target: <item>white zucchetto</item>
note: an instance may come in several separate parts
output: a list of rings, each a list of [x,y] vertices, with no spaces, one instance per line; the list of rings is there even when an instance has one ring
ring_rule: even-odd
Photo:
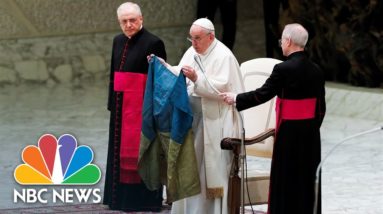
[[[214,31],[214,26],[213,24],[209,19],[205,18],[200,18],[193,22],[193,25],[196,25],[204,28],[211,31]]]

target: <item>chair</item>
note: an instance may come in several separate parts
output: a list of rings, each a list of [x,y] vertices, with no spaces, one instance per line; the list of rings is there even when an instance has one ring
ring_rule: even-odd
[[[273,99],[255,108],[251,108],[243,111],[243,116],[245,132],[245,137],[246,154],[253,156],[267,158],[271,158],[272,154],[275,122],[275,97]],[[259,58],[247,61],[241,64],[240,68],[243,74],[245,90],[250,91],[262,86],[265,81],[270,75],[275,65],[282,61],[270,58]],[[221,149],[233,150],[234,157],[231,169],[229,183],[229,193],[228,201],[231,214],[239,213],[240,203],[240,180],[239,171],[240,173],[239,159],[241,143],[241,139],[235,138],[224,138],[221,143]],[[247,168],[247,184],[245,184],[245,196],[244,201],[245,205],[251,205],[264,204],[268,203],[268,197],[270,173]],[[247,185],[249,188],[250,201],[247,192]]]

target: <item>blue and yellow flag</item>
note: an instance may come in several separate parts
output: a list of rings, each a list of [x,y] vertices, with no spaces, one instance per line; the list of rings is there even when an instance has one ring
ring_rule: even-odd
[[[149,65],[143,107],[143,115],[138,168],[139,174],[149,190],[155,190],[161,188],[165,184],[167,188],[167,201],[172,202],[200,193],[200,184],[192,133],[191,129],[193,117],[188,98],[185,77],[181,71],[178,77],[170,71],[159,61],[157,57],[153,57]]]

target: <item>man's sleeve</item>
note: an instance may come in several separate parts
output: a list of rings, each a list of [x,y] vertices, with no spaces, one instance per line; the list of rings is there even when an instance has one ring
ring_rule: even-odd
[[[157,40],[153,45],[151,48],[152,49],[151,52],[152,53],[157,56],[160,57],[166,61],[167,60],[167,56],[165,48],[165,46],[162,40]]]
[[[107,109],[110,111],[114,102],[113,103],[114,97],[114,92],[113,94],[114,84],[114,52],[115,40],[113,41],[112,52],[110,66],[110,80],[109,85]]]

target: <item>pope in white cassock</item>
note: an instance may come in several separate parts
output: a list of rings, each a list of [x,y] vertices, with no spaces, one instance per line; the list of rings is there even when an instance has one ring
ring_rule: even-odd
[[[171,213],[178,214],[224,214],[228,213],[228,203],[227,199],[229,175],[232,157],[230,151],[220,149],[220,140],[226,137],[240,137],[240,122],[235,109],[231,106],[224,103],[218,93],[233,91],[237,93],[244,91],[242,76],[240,72],[239,65],[234,55],[225,45],[215,38],[215,33],[214,26],[211,21],[205,18],[202,18],[195,21],[191,26],[188,39],[193,44],[184,54],[178,66],[172,67],[171,71],[183,71],[184,75],[188,78],[188,89],[189,99],[193,112],[193,126],[194,142],[200,176],[201,190],[200,194],[178,201],[173,203]]]

